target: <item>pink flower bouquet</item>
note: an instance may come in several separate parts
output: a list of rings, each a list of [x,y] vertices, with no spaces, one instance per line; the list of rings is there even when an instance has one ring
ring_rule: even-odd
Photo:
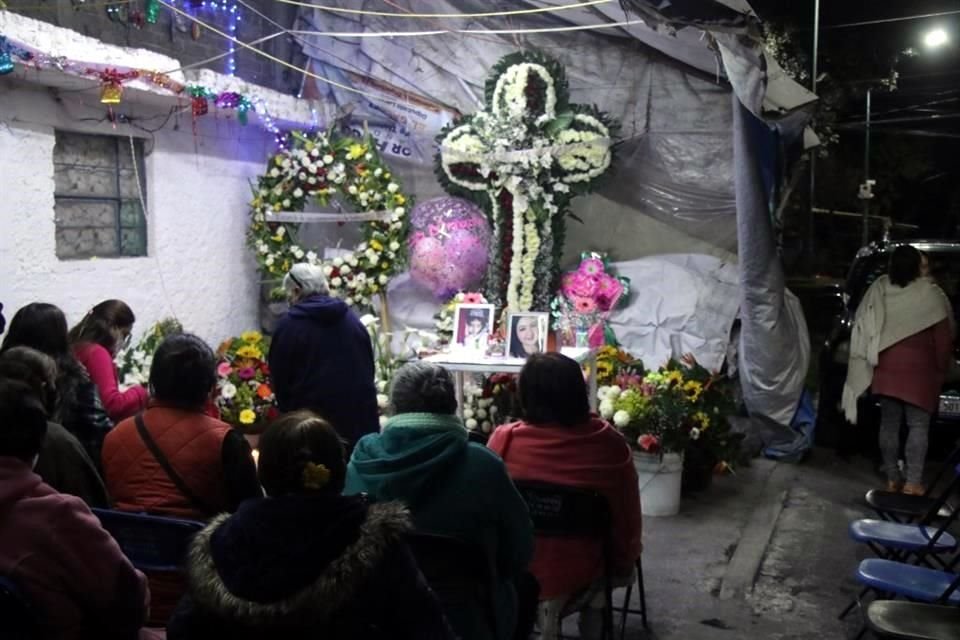
[[[581,255],[581,262],[577,269],[562,276],[560,292],[550,304],[554,327],[558,332],[564,346],[583,346],[598,347],[608,343],[615,344],[615,339],[607,324],[608,316],[626,299],[629,289],[629,279],[614,275],[604,255],[596,252],[587,252]]]

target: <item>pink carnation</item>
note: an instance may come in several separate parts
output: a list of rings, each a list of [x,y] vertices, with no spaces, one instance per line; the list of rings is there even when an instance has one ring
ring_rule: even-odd
[[[563,292],[566,297],[571,299],[578,298],[593,298],[597,287],[597,283],[595,278],[581,273],[571,273],[564,277],[563,282]]]
[[[224,378],[228,377],[231,373],[232,369],[231,365],[227,362],[221,362],[217,368],[217,372],[218,376]]]
[[[593,299],[582,297],[573,297],[572,300],[576,312],[582,314],[588,314],[596,311],[596,304]]]
[[[475,292],[469,292],[463,294],[463,304],[482,304],[486,303],[486,301],[481,293]]]

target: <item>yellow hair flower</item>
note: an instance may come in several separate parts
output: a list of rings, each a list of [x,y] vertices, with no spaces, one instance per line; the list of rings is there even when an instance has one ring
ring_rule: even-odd
[[[246,331],[241,334],[241,340],[248,344],[254,344],[259,343],[262,339],[262,334],[257,331]]]
[[[245,409],[240,412],[239,417],[240,424],[249,425],[253,424],[256,420],[256,414],[253,410],[249,409]]]
[[[312,462],[307,462],[304,467],[302,474],[302,480],[304,488],[308,489],[317,490],[322,489],[329,481],[331,472],[325,465]]]

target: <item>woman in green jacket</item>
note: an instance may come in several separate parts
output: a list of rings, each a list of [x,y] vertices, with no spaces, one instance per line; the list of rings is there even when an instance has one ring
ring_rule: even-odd
[[[367,493],[375,501],[397,500],[406,503],[412,513],[417,531],[456,537],[480,545],[495,569],[494,609],[497,629],[490,630],[482,603],[443,603],[452,628],[464,640],[507,640],[528,635],[534,619],[538,588],[527,570],[533,551],[533,531],[526,505],[512,483],[500,458],[485,447],[468,441],[468,433],[456,413],[457,404],[452,375],[439,366],[418,362],[404,365],[393,378],[390,401],[393,414],[381,433],[367,435],[356,444],[347,471],[345,494]]]

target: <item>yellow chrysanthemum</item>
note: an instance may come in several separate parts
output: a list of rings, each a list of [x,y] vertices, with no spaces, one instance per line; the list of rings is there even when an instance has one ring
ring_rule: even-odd
[[[258,348],[249,344],[246,344],[238,349],[236,352],[238,356],[243,358],[260,359],[262,358],[262,351]]]
[[[352,144],[348,149],[347,158],[351,160],[355,160],[361,157],[365,154],[367,150],[365,146],[360,144]]]
[[[253,410],[249,409],[245,409],[240,412],[238,417],[241,424],[248,425],[253,424],[256,420],[256,414]]]
[[[383,246],[378,240],[374,239],[370,241],[370,247],[377,251],[381,251],[383,250]]]
[[[241,339],[244,343],[251,344],[255,344],[259,343],[262,339],[262,334],[257,331],[246,331],[241,334]]]
[[[395,202],[397,205],[401,205],[405,204],[406,200],[406,199],[403,195],[399,194],[396,194],[394,198]]]

